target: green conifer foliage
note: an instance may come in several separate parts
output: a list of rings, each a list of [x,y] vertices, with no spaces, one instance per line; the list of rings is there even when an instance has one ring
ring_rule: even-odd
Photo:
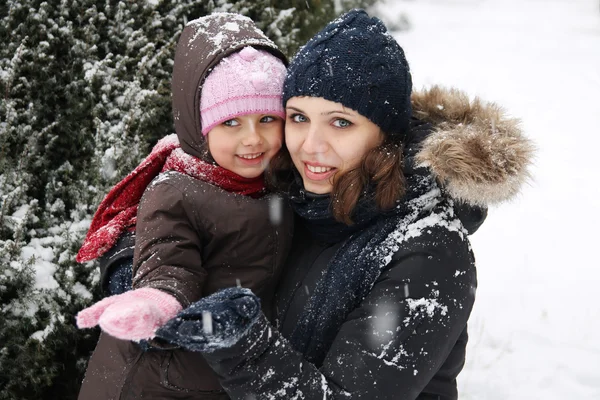
[[[178,37],[187,21],[217,11],[239,12],[252,18],[289,55],[336,14],[352,7],[370,5],[374,0],[5,0],[0,3],[0,173],[0,386],[0,400],[70,399],[76,397],[86,363],[97,338],[97,330],[77,330],[74,324],[75,313],[99,299],[97,264],[77,264],[74,259],[98,204],[110,187],[134,168],[159,138],[173,132],[170,93],[170,80],[174,52]]]

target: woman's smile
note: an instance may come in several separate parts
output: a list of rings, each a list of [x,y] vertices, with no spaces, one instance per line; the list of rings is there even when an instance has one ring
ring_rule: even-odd
[[[328,179],[334,175],[337,171],[335,167],[324,166],[320,164],[309,162],[304,162],[304,176],[309,179],[315,181],[319,181],[323,180]]]

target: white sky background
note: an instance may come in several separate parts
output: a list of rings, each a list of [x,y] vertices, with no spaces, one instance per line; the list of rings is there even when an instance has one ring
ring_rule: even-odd
[[[395,22],[403,12],[412,24],[412,30],[393,34],[405,50],[412,70],[415,88],[437,84],[456,87],[502,105],[511,115],[521,118],[524,131],[538,146],[532,181],[517,200],[491,209],[486,224],[471,238],[478,265],[479,286],[475,308],[471,318],[467,366],[458,379],[463,400],[561,399],[600,399],[600,290],[600,47],[600,0],[386,0],[377,7],[386,22]]]

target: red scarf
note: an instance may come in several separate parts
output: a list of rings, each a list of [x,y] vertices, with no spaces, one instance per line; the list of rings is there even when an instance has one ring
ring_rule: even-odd
[[[245,178],[219,166],[210,164],[186,153],[180,147],[176,134],[172,134],[160,140],[150,153],[134,171],[113,187],[100,204],[93,218],[89,230],[76,258],[77,262],[86,262],[99,257],[115,245],[121,234],[127,230],[134,230],[135,226],[138,206],[143,193],[151,181],[162,172],[169,171],[176,171],[219,187],[226,191],[258,198],[265,194],[264,180],[262,175],[256,178]]]

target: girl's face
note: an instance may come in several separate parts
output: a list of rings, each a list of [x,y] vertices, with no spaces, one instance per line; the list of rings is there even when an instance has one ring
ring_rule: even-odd
[[[211,155],[218,165],[239,175],[246,178],[254,178],[259,176],[263,173],[269,162],[282,146],[282,142],[284,122],[281,117],[263,114],[249,114],[230,119],[211,129],[207,135],[208,146]]]
[[[367,152],[381,144],[383,140],[383,135],[379,127],[365,117],[350,109],[346,108],[341,104],[321,98],[302,96],[289,99],[286,106],[286,115],[285,140],[293,162],[302,177],[305,189],[310,192],[321,194],[331,193],[333,186],[333,177],[338,173],[357,167]]]

